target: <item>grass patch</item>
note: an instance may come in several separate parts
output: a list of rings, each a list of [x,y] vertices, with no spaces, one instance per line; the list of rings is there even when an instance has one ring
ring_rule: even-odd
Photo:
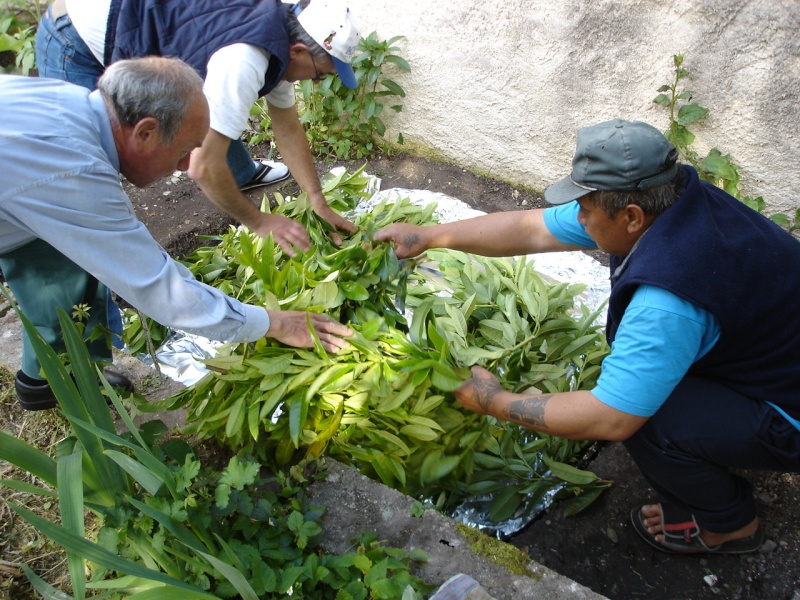
[[[15,490],[0,484],[0,560],[0,599],[26,600],[39,598],[22,572],[21,565],[26,562],[37,574],[58,587],[69,589],[69,579],[65,553],[63,549],[49,540],[11,510],[7,502],[14,502],[51,521],[60,522],[57,502]],[[33,445],[46,452],[52,452],[57,442],[66,437],[69,430],[68,423],[57,410],[30,412],[20,408],[13,387],[13,373],[0,368],[0,429]],[[0,479],[14,479],[33,484],[40,484],[33,476],[0,459]]]

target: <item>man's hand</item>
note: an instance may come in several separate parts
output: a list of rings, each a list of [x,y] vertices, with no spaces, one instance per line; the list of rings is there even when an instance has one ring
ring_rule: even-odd
[[[394,223],[376,232],[374,236],[374,241],[389,242],[393,243],[396,255],[400,259],[413,257],[417,256],[429,248],[424,241],[423,234],[426,227],[404,223]]]
[[[262,237],[266,237],[271,233],[275,242],[291,257],[296,257],[298,253],[296,249],[302,252],[306,252],[310,249],[312,244],[307,231],[302,225],[295,221],[286,217],[265,213],[260,213],[258,220],[258,224],[254,227],[249,227],[252,231]]]
[[[491,411],[493,402],[497,395],[503,392],[503,390],[495,376],[487,370],[478,366],[473,366],[471,370],[473,377],[465,382],[462,386],[455,390],[454,394],[458,402],[462,404],[468,410],[481,414],[495,414]]]
[[[270,326],[266,336],[290,346],[302,348],[314,348],[314,340],[308,328],[307,315],[325,350],[334,353],[349,346],[348,342],[344,338],[352,335],[354,331],[324,315],[299,311],[278,311],[266,309],[270,319]]]
[[[334,244],[341,245],[341,238],[335,231],[344,231],[348,233],[354,233],[358,229],[356,225],[343,217],[335,211],[328,205],[323,196],[321,201],[311,202],[314,212],[322,219],[331,225],[335,229],[331,232],[331,237]]]
[[[298,118],[295,106],[287,108],[280,108],[268,103],[268,109],[275,140],[283,160],[290,170],[295,180],[300,187],[308,196],[310,203],[316,214],[331,225],[336,231],[354,232],[357,230],[356,226],[329,207],[322,191],[321,185],[314,165],[305,130]],[[333,240],[337,245],[341,242],[338,235],[333,234]]]

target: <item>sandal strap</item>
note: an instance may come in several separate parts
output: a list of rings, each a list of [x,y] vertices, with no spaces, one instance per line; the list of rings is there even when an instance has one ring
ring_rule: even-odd
[[[659,504],[662,520],[662,529],[664,537],[664,541],[673,544],[684,544],[688,546],[692,546],[702,542],[700,538],[700,529],[693,515],[683,510],[671,503]]]

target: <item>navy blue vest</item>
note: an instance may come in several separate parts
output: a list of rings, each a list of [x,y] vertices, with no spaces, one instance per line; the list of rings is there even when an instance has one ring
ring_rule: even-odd
[[[607,334],[609,341],[613,341],[621,318],[636,288],[643,284],[660,287],[708,311],[716,317],[721,330],[720,339],[710,352],[690,368],[690,374],[716,381],[751,398],[772,402],[787,409],[795,416],[800,415],[800,242],[771,221],[711,184],[701,181],[693,168],[683,166],[686,188],[677,202],[656,219],[625,262],[619,257],[611,257],[612,289],[609,304]]]
[[[194,67],[205,80],[208,60],[216,50],[234,43],[246,43],[265,49],[271,56],[264,86],[258,93],[262,97],[279,83],[289,63],[289,38],[284,6],[280,0],[112,0],[106,36],[106,65],[120,59],[153,55],[178,57]]]

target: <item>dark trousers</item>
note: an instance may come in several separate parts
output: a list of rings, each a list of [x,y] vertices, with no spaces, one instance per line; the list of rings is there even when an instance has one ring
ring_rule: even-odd
[[[46,341],[58,352],[62,352],[64,348],[56,307],[61,307],[68,315],[72,315],[74,305],[86,304],[89,308],[89,317],[85,329],[87,337],[99,324],[104,332],[108,330],[107,288],[73,262],[44,241],[36,240],[16,250],[0,255],[0,266],[6,281],[23,313],[33,324]],[[40,365],[27,336],[23,331],[23,349],[21,370],[30,377],[39,378]],[[86,342],[92,360],[112,362],[112,355],[107,335]]]
[[[773,408],[764,402],[745,397],[720,384],[687,375],[653,417],[624,444],[641,471],[663,500],[674,503],[694,514],[700,526],[714,533],[727,533],[738,530],[756,517],[756,509],[751,484],[731,469],[759,469],[777,471],[800,471],[800,432]]]

